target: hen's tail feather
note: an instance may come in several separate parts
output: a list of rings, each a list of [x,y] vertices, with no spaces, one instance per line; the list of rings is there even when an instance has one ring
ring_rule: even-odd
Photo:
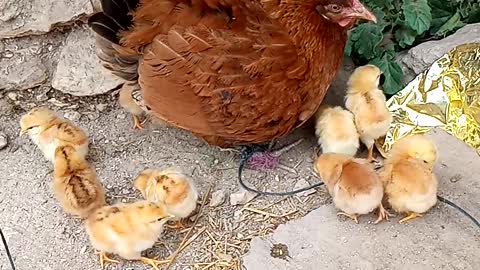
[[[88,24],[93,31],[97,34],[96,37],[97,57],[101,60],[103,66],[117,76],[128,81],[135,81],[138,77],[138,57],[137,53],[119,45],[119,33],[128,29],[132,24],[133,19],[132,14],[137,7],[140,0],[101,0],[102,10],[104,11],[95,14],[88,19]]]

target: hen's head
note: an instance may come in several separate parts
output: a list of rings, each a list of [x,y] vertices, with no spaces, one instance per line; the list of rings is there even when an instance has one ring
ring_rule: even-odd
[[[376,17],[358,0],[318,0],[319,3],[316,8],[319,13],[326,19],[335,23],[337,23],[342,27],[350,27],[355,24],[358,19],[363,19],[375,22],[376,24]]]

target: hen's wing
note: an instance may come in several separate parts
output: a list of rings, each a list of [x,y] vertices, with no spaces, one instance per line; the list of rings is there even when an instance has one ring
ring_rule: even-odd
[[[180,127],[204,136],[217,136],[233,142],[259,142],[283,135],[289,131],[297,122],[304,96],[298,90],[301,81],[308,67],[299,58],[297,49],[291,39],[290,35],[274,20],[270,19],[257,2],[247,0],[207,1],[195,0],[189,5],[179,1],[167,0],[142,0],[143,5],[135,12],[133,29],[123,35],[122,44],[132,49],[143,49],[143,57],[139,65],[139,80],[146,104],[156,116]]]

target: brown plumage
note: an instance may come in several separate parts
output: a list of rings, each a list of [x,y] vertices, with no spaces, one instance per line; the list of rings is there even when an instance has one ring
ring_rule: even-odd
[[[83,218],[87,217],[95,210],[105,205],[105,194],[102,186],[97,180],[96,174],[94,170],[82,156],[78,154],[76,150],[71,146],[60,146],[55,150],[54,167],[54,176],[53,185],[54,193],[65,211],[70,214]]]
[[[212,144],[223,146],[235,144],[258,143],[268,141],[284,135],[304,123],[315,113],[335,75],[342,58],[346,37],[346,30],[359,18],[375,20],[374,16],[356,0],[264,0],[260,1],[242,0],[141,0],[137,7],[138,0],[103,0],[103,12],[93,16],[89,22],[94,31],[112,42],[109,48],[121,48],[108,53],[115,60],[101,59],[111,70],[114,63],[121,62],[114,73],[126,77],[131,75],[131,69],[124,66],[125,62],[118,61],[119,55],[126,54],[129,61],[133,52],[139,53],[138,80],[146,106],[150,107],[153,115],[179,127],[190,131]]]

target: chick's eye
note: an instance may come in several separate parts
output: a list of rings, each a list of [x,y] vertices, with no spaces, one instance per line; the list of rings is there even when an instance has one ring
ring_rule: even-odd
[[[429,163],[425,160],[423,160],[424,163]]]
[[[341,7],[339,5],[335,4],[331,4],[329,5],[328,6],[328,10],[334,13],[339,13],[341,11]]]

